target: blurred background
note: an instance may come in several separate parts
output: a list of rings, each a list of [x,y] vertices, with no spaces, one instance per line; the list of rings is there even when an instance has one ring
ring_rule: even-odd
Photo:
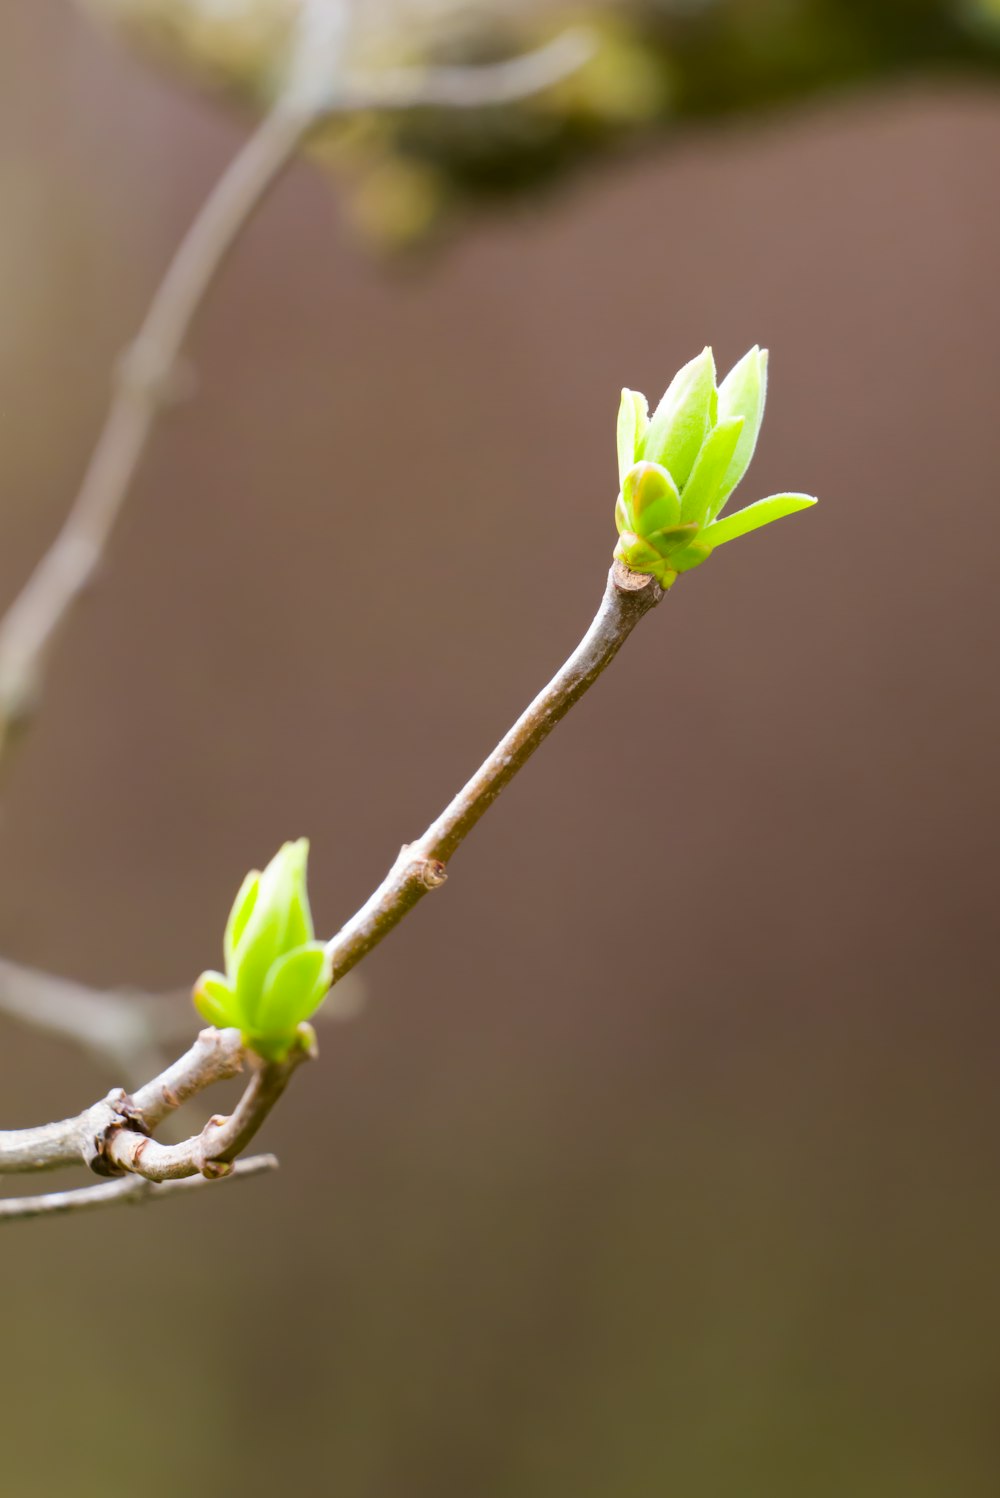
[[[614,421],[622,383],[657,395],[678,366],[710,342],[725,369],[755,340],[771,347],[771,405],[743,502],[786,487],[820,494],[818,509],[725,550],[677,587],[457,855],[448,881],[363,966],[368,1005],[353,1023],[322,1028],[322,1059],[301,1073],[261,1138],[282,1157],[280,1174],[145,1210],[8,1226],[2,1237],[2,1475],[16,1498],[101,1494],[123,1479],[149,1497],[332,1490],[344,1498],[652,1498],[987,1498],[1000,1486],[1000,1199],[997,1086],[997,647],[1000,52],[991,4],[708,1],[598,12],[599,52],[580,78],[517,110],[357,122],[295,165],[243,238],[190,343],[198,393],[163,417],[100,581],[57,652],[42,713],[4,778],[0,834],[0,949],[7,957],[95,985],[180,989],[218,960],[221,928],[240,877],[289,837],[309,834],[316,924],[331,934],[450,796],[576,642],[597,605],[613,543]],[[135,330],[171,251],[272,87],[279,32],[233,62],[216,41],[153,28],[146,57],[65,0],[34,0],[0,14],[0,600],[9,601],[62,522],[103,415],[112,363]],[[489,58],[537,41],[559,7],[439,8],[371,5],[370,56]],[[67,1046],[0,1019],[2,1123],[25,1125],[78,1110],[120,1079]],[[93,3],[115,21],[143,6]]]

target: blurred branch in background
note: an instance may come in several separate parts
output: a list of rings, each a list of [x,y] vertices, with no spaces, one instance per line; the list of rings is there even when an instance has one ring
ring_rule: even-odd
[[[352,72],[477,64],[509,56],[549,38],[568,22],[586,25],[597,44],[586,64],[516,99],[481,99],[458,123],[441,107],[408,107],[387,115],[384,98],[314,134],[308,150],[338,176],[355,220],[370,242],[390,249],[413,244],[469,206],[557,181],[578,165],[637,142],[674,132],[685,123],[783,105],[837,88],[878,84],[907,73],[959,71],[995,76],[1000,70],[1000,0],[540,0],[350,0],[349,58]],[[295,22],[307,0],[237,0],[221,8],[211,0],[80,0],[88,9],[150,55],[204,85],[264,110],[284,86]],[[428,94],[411,105],[432,106],[448,102]]]
[[[532,54],[478,69],[405,69],[356,79],[341,71],[342,27],[329,23],[320,41],[318,20],[338,21],[344,7],[329,0],[315,0],[301,10],[299,43],[292,55],[282,94],[213,190],[170,264],[137,337],[120,362],[109,413],[78,494],[60,534],[0,623],[0,759],[35,709],[41,693],[47,658],[75,603],[95,574],[144,454],[161,408],[176,390],[178,358],[197,311],[253,213],[290,162],[304,137],[325,115],[375,108],[408,108],[427,99],[462,109],[513,99],[548,85],[586,60],[590,47],[578,32],[558,38]]]

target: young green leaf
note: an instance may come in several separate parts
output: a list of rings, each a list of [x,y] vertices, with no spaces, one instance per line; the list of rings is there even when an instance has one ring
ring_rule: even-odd
[[[743,416],[744,425],[732,458],[709,511],[709,519],[715,519],[746,472],[754,453],[763,417],[766,400],[768,352],[755,346],[733,368],[720,385],[718,411],[720,422]]]
[[[226,927],[223,946],[225,963],[228,970],[233,958],[233,954],[251,914],[258,895],[260,879],[260,872],[255,870],[247,874],[234,901]]]
[[[703,524],[731,464],[745,421],[741,415],[720,422],[705,439],[691,474],[683,490],[681,514],[682,521]]]
[[[628,528],[643,536],[656,529],[676,523],[680,516],[681,500],[673,479],[667,470],[656,464],[646,461],[635,465],[625,476],[622,491],[626,514],[631,522]]]
[[[713,549],[741,536],[794,513],[812,506],[817,502],[814,497],[793,493],[768,497],[709,525],[701,532],[701,539]]]
[[[711,349],[707,347],[702,353],[683,367],[675,376],[660,402],[651,420],[643,450],[644,457],[667,468],[678,487],[682,488],[689,476],[710,425],[715,388],[715,364]]]
[[[287,953],[275,962],[267,977],[256,1019],[256,1028],[263,1036],[291,1036],[300,1022],[309,1018],[319,1006],[329,987],[331,974],[330,963],[323,943],[313,942]]]
[[[219,1028],[240,1027],[240,1018],[236,1005],[235,995],[223,975],[216,972],[209,971],[202,974],[194,988],[193,999],[195,1006],[208,1024]]]
[[[625,476],[641,455],[642,445],[648,425],[648,406],[645,395],[625,388],[622,392],[618,418],[617,445],[619,485],[624,485]]]

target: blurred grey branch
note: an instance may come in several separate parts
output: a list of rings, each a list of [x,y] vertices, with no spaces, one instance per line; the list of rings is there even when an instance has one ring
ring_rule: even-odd
[[[159,413],[176,386],[178,358],[199,307],[252,216],[294,156],[310,129],[326,116],[375,108],[406,108],[432,99],[462,108],[525,95],[578,67],[588,54],[584,38],[574,32],[526,56],[476,69],[402,70],[357,81],[338,73],[344,7],[335,0],[315,0],[303,11],[301,44],[291,66],[285,91],[222,176],[174,256],[139,333],[119,363],[110,409],[79,491],[62,530],[0,622],[0,759],[9,746],[12,732],[24,726],[38,705],[49,655],[72,610],[98,569],[143,457]],[[320,46],[319,18],[327,21]]]
[[[594,53],[597,41],[585,28],[574,26],[535,51],[509,61],[480,66],[383,69],[374,75],[356,74],[346,78],[340,101],[343,110],[403,110],[432,106],[451,109],[474,109],[518,102],[542,92],[580,68]]]

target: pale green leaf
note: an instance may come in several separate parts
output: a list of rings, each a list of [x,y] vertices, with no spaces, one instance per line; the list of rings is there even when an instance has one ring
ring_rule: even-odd
[[[683,367],[675,376],[652,417],[643,450],[644,457],[667,468],[678,486],[682,488],[690,474],[709,427],[715,392],[715,366],[711,348],[706,348],[702,353]]]
[[[627,473],[641,455],[641,446],[648,423],[648,408],[646,397],[639,392],[624,388],[621,395],[617,431],[617,444],[619,483],[623,484]]]
[[[718,413],[720,423],[742,416],[744,425],[733,455],[709,511],[710,518],[715,519],[746,472],[754,453],[765,409],[767,384],[768,352],[755,346],[732,369],[719,387]]]
[[[768,497],[709,525],[702,532],[699,540],[714,548],[782,518],[812,506],[817,502],[815,498],[801,494],[782,494]]]
[[[227,973],[231,966],[234,950],[245,928],[253,909],[259,889],[260,873],[255,870],[247,874],[236,897],[229,916],[224,936],[224,956]]]
[[[299,1023],[309,1018],[320,1004],[330,984],[331,964],[323,943],[314,942],[286,954],[277,960],[267,976],[260,1005],[254,1021],[253,1032],[261,1036],[292,1034]]]
[[[672,477],[666,469],[650,462],[640,462],[625,475],[622,492],[626,514],[631,522],[629,528],[640,535],[676,523],[680,515],[681,500]]]
[[[195,986],[192,996],[196,1008],[209,1025],[221,1028],[239,1026],[240,1019],[236,1006],[235,995],[223,975],[212,971],[202,973]]]
[[[744,417],[737,416],[719,423],[705,439],[682,495],[681,519],[686,522],[704,523],[730,465],[744,425]]]

